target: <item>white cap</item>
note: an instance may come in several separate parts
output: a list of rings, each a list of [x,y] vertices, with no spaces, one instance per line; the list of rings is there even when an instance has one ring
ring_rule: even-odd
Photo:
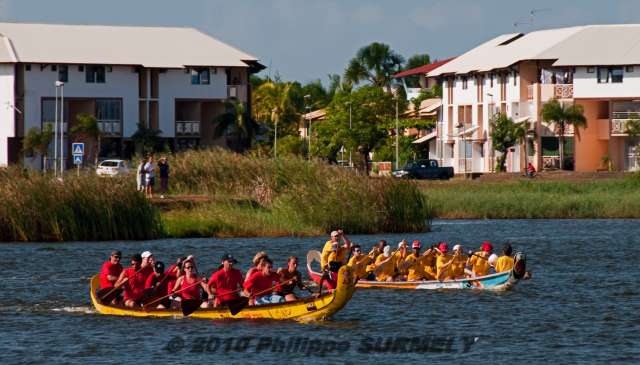
[[[489,256],[488,261],[489,265],[494,266],[495,266],[496,260],[497,262],[498,256],[495,254],[493,254]]]
[[[339,236],[339,235],[338,231],[332,231],[330,235],[331,237],[335,237]]]
[[[455,251],[463,248],[462,247],[460,244],[457,244],[453,246],[453,250]]]
[[[383,254],[385,257],[389,257],[391,253],[391,247],[389,246],[385,246],[383,250]]]
[[[404,241],[400,241],[398,244],[398,247],[399,249],[403,247],[407,247],[407,243],[403,240]]]
[[[149,257],[153,255],[152,254],[150,251],[144,251],[141,255],[142,258],[144,259]]]

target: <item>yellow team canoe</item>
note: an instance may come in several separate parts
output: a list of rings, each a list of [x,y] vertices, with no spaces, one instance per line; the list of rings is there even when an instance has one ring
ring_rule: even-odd
[[[342,267],[339,272],[337,288],[331,293],[327,293],[317,298],[309,297],[290,302],[246,307],[236,315],[232,315],[226,307],[198,309],[188,317],[207,319],[259,319],[292,320],[306,322],[324,320],[341,310],[351,298],[355,290],[355,281],[352,271],[346,267]],[[96,296],[100,284],[99,275],[94,275],[90,283],[90,294],[92,303],[100,314],[111,315],[143,317],[184,317],[179,309],[156,309],[128,308],[121,306],[108,305],[100,302]]]

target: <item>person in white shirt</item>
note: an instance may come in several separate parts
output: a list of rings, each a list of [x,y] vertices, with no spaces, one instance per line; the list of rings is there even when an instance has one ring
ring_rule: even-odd
[[[150,155],[147,162],[144,167],[145,175],[145,195],[149,198],[153,198],[153,188],[155,180],[155,166],[153,160],[154,160],[153,155]]]

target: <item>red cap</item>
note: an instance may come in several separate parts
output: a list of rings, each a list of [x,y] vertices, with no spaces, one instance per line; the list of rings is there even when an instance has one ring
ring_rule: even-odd
[[[443,242],[441,243],[440,243],[438,247],[441,252],[443,252],[443,253],[448,251],[448,247],[447,243]]]
[[[421,242],[418,240],[414,240],[412,243],[412,248],[415,249],[420,249],[421,247]]]
[[[481,246],[482,250],[486,252],[490,252],[493,248],[492,244],[487,241],[484,241]]]

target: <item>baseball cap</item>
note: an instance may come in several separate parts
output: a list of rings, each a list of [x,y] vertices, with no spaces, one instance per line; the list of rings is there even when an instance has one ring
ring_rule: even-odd
[[[120,257],[122,256],[121,251],[117,250],[113,250],[111,253],[111,256],[120,256]]]
[[[383,250],[383,254],[385,257],[389,257],[391,253],[391,246],[385,246]]]
[[[339,236],[339,235],[338,231],[332,231],[330,235],[332,236],[330,237],[335,237]]]
[[[239,263],[238,262],[232,255],[227,253],[222,256],[221,262],[228,261],[230,261],[235,264],[235,263]]]
[[[490,265],[494,267],[498,259],[498,256],[495,254],[491,254],[488,259],[489,266]]]
[[[488,252],[492,250],[493,248],[492,244],[487,241],[484,241],[481,246],[482,250]]]
[[[438,247],[440,251],[444,253],[448,251],[448,247],[447,243],[443,242],[441,242]]]
[[[155,271],[161,273],[165,272],[164,271],[165,266],[163,262],[159,261],[155,263],[154,268]]]
[[[403,240],[398,243],[398,247],[399,249],[403,247],[407,247],[407,244],[405,240]]]
[[[462,247],[460,244],[457,244],[453,246],[453,251],[459,250],[463,248]]]
[[[144,251],[141,255],[141,256],[143,259],[152,256],[152,253],[149,251]]]
[[[412,248],[415,249],[420,249],[421,247],[421,242],[418,240],[414,240],[412,243]]]

